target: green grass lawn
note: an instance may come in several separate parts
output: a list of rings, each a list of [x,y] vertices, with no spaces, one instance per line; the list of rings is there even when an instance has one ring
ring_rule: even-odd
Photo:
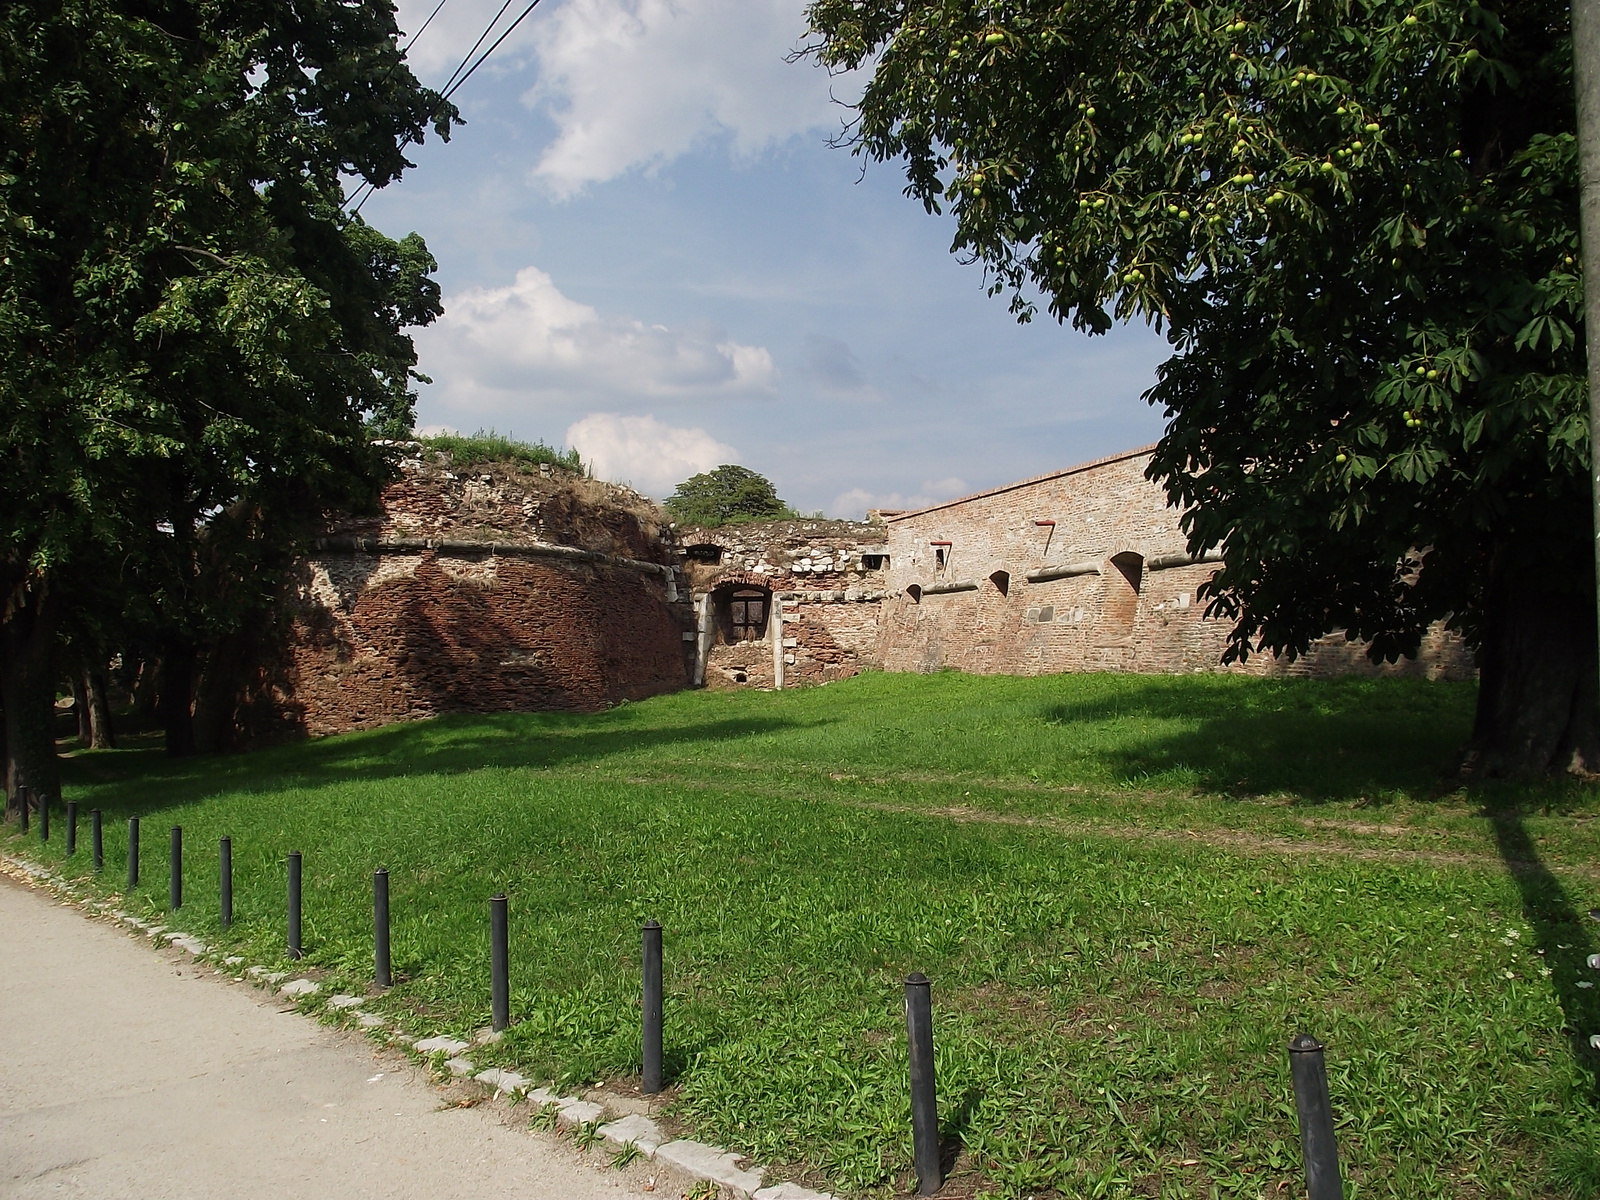
[[[285,853],[305,853],[307,958],[347,989],[371,982],[370,871],[391,870],[397,987],[373,1004],[422,1032],[466,1032],[489,1022],[487,897],[502,889],[512,898],[513,1028],[475,1059],[564,1083],[625,1079],[637,1070],[638,925],[653,916],[666,927],[668,1068],[680,1117],[700,1135],[844,1192],[886,1191],[908,1183],[910,1154],[901,981],[913,969],[933,977],[941,1122],[961,1154],[954,1188],[1014,1196],[1284,1197],[1300,1194],[1298,1148],[1284,1046],[1302,1028],[1325,1040],[1350,1197],[1600,1196],[1599,987],[1584,959],[1600,950],[1600,797],[1572,784],[1462,791],[1450,770],[1471,721],[1472,688],[1428,683],[1101,676],[978,678],[949,673],[928,677],[877,675],[785,694],[690,692],[596,714],[449,718],[216,760],[169,761],[150,750],[80,753],[67,764],[68,798],[108,813],[105,890],[123,882],[126,816],[144,818],[144,883],[127,906],[269,963],[282,959]],[[216,925],[215,846],[233,837],[237,922],[228,937]],[[185,827],[186,905],[166,918],[166,832]],[[59,863],[61,837],[26,852]]]

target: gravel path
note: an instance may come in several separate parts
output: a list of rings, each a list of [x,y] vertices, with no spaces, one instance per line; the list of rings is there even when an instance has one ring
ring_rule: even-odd
[[[567,1146],[509,1129],[491,1107],[441,1109],[441,1096],[404,1057],[287,1011],[269,993],[231,981],[175,951],[155,952],[145,940],[0,875],[0,1197],[133,1198],[383,1197],[387,1200],[470,1200],[517,1195],[518,1199],[611,1200],[643,1190],[640,1172],[602,1172]]]

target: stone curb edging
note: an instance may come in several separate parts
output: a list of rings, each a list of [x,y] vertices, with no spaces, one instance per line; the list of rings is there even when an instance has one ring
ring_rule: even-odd
[[[837,1200],[831,1195],[788,1182],[763,1186],[763,1167],[740,1168],[741,1156],[718,1146],[669,1136],[655,1120],[636,1112],[619,1115],[604,1101],[561,1095],[505,1068],[477,1069],[467,1054],[470,1044],[441,1034],[417,1039],[395,1022],[360,1009],[361,997],[338,993],[327,999],[320,1016],[348,1018],[369,1035],[382,1035],[435,1066],[441,1062],[452,1078],[469,1078],[498,1097],[501,1093],[521,1097],[540,1109],[554,1107],[556,1121],[565,1128],[595,1124],[600,1136],[619,1149],[633,1145],[645,1159],[663,1162],[697,1180],[709,1180],[742,1200]],[[30,860],[0,853],[0,871],[148,936],[155,944],[174,946],[201,960],[213,955],[213,948],[198,938],[143,919],[76,889],[71,881]],[[320,983],[260,965],[246,965],[243,956],[231,955],[213,961],[238,979],[268,988],[295,1004],[321,993]],[[487,1034],[476,1040],[480,1045],[499,1040],[498,1034]]]

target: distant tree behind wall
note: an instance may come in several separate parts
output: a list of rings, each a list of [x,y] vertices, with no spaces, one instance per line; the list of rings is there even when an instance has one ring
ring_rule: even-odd
[[[683,482],[665,502],[666,512],[676,521],[683,524],[714,526],[750,520],[781,518],[795,514],[777,495],[774,485],[762,475],[740,465],[722,465],[709,472],[698,474]]]

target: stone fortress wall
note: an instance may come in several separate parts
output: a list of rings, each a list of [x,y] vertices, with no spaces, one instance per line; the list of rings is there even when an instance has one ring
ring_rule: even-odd
[[[881,523],[801,519],[740,524],[716,528],[691,527],[674,530],[685,582],[694,599],[697,631],[694,682],[709,687],[779,687],[823,683],[857,674],[863,667],[877,665],[874,654],[884,590],[886,530]]]
[[[882,514],[867,522],[802,519],[672,529],[654,505],[634,492],[555,468],[494,464],[458,474],[436,460],[406,459],[375,516],[338,520],[298,566],[275,631],[275,646],[245,708],[252,736],[329,733],[451,712],[591,710],[691,686],[777,688],[828,683],[870,669],[1025,674],[1093,671],[1164,673],[1220,670],[1228,626],[1205,618],[1196,590],[1218,567],[1215,559],[1194,560],[1161,488],[1145,478],[1148,447],[911,512]],[[1259,655],[1235,670],[1264,675],[1394,674],[1473,679],[1474,661],[1459,637],[1435,626],[1417,659],[1374,665],[1359,644],[1332,634],[1293,663]]]
[[[299,565],[280,613],[275,649],[246,708],[252,735],[323,734],[452,712],[590,710],[683,688],[692,664],[693,615],[653,505],[630,490],[589,480],[560,468],[493,464],[455,473],[440,458],[402,460],[399,478],[384,490],[378,515],[338,520]]]
[[[1195,561],[1161,487],[1144,477],[1152,448],[1146,447],[887,519],[888,570],[875,658],[886,670],[927,672],[950,666],[974,673],[1035,674],[1081,671],[1164,673],[1219,670],[1229,625],[1206,617],[1196,589],[1218,569],[1214,557]],[[1333,633],[1293,663],[1258,654],[1238,670],[1262,675],[1400,674],[1455,679],[1476,677],[1471,654],[1457,636],[1437,625],[1427,633],[1418,659],[1373,665],[1363,645]]]

